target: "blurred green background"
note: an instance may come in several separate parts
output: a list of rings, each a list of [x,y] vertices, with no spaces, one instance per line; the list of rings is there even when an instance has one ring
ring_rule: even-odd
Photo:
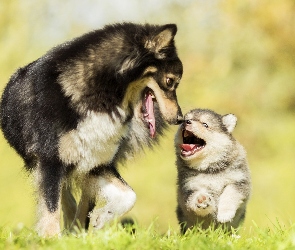
[[[238,125],[234,133],[235,137],[246,147],[253,180],[253,191],[244,226],[250,233],[253,219],[260,227],[269,226],[278,221],[284,225],[294,224],[295,218],[295,64],[295,0],[262,0],[258,1],[214,0],[161,0],[140,1],[132,0],[87,0],[83,1],[73,0],[1,0],[0,5],[0,90],[1,94],[10,76],[18,67],[23,66],[41,56],[54,45],[109,23],[125,21],[159,23],[175,23],[179,26],[176,41],[179,54],[184,66],[184,75],[178,91],[178,98],[184,113],[196,107],[212,109],[221,114],[234,113],[238,118]],[[153,152],[147,151],[121,169],[122,175],[135,190],[138,197],[135,207],[129,214],[137,220],[140,225],[146,226],[155,220],[159,230],[164,232],[170,227],[176,230],[177,222],[175,214],[176,198],[176,172],[173,139],[177,127],[171,127],[159,146]],[[0,139],[0,226],[16,226],[21,223],[30,228],[34,223],[34,193],[29,175],[22,169],[23,162],[8,145],[1,134]]]

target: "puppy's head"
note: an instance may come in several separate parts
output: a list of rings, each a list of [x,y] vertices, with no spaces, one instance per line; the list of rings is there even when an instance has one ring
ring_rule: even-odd
[[[197,162],[205,158],[210,162],[221,159],[231,148],[233,141],[231,134],[236,125],[237,118],[233,114],[229,114],[222,116],[210,110],[200,109],[195,109],[186,114],[184,118],[184,122],[180,125],[175,138],[175,142],[176,152],[183,160],[191,162]]]
[[[144,122],[149,127],[151,136],[155,136],[156,120],[155,116],[160,115],[162,119],[171,124],[176,124],[182,115],[177,99],[176,90],[180,82],[182,76],[183,70],[182,64],[176,53],[176,49],[174,45],[174,37],[177,30],[176,25],[172,24],[168,24],[163,26],[145,25],[144,28],[145,32],[137,35],[137,41],[136,54],[134,51],[132,57],[126,58],[121,67],[122,74],[135,75],[140,72],[136,79],[131,82],[127,90],[127,97],[125,97],[125,104],[136,106],[141,105],[140,112],[137,116],[141,117]]]

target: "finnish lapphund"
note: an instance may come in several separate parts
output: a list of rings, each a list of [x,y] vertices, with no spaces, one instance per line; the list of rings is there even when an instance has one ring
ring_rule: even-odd
[[[175,137],[176,162],[178,175],[177,176],[177,216],[181,229],[182,233],[195,226],[206,230],[210,226],[216,227],[220,226],[226,231],[230,232],[232,228],[238,228],[244,220],[247,206],[251,192],[251,177],[244,147],[234,138],[232,134],[237,122],[237,118],[234,114],[221,115],[211,110],[205,109],[193,109],[184,116],[184,122],[180,125]]]
[[[26,169],[35,177],[37,196],[37,232],[42,236],[53,236],[61,233],[60,219],[62,210],[66,229],[78,225],[87,229],[89,224],[98,229],[115,217],[123,215],[133,207],[136,197],[134,191],[122,178],[118,172],[117,165],[132,156],[145,146],[151,147],[169,124],[175,124],[182,115],[177,99],[176,90],[182,76],[183,68],[174,44],[174,37],[177,31],[176,24],[159,25],[126,23],[109,25],[57,46],[35,61],[17,70],[11,78],[2,95],[1,108],[1,126],[5,137],[10,144],[24,160]],[[73,193],[73,186],[81,190],[81,199],[77,206]]]

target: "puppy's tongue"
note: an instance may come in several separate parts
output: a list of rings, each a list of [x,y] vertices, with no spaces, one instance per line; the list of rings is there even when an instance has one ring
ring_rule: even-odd
[[[188,156],[192,155],[196,152],[197,148],[198,145],[194,144],[180,144],[179,146],[181,149],[181,154],[184,156]]]
[[[145,99],[145,103],[146,113],[144,113],[144,117],[147,122],[148,122],[150,131],[150,135],[153,139],[155,135],[155,125],[154,108],[153,97],[151,93],[150,92],[146,94]]]
[[[195,144],[180,144],[181,149],[183,149],[185,151],[191,151],[198,146]]]

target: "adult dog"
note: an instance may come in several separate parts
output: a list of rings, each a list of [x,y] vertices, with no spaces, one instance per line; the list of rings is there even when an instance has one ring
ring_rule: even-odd
[[[117,163],[125,160],[146,145],[151,146],[157,141],[156,134],[162,134],[167,122],[174,125],[181,113],[175,92],[181,78],[183,69],[174,44],[174,37],[178,29],[175,24],[159,25],[123,23],[106,26],[102,29],[94,31],[55,47],[39,59],[18,70],[11,78],[3,93],[1,105],[1,125],[5,138],[24,160],[26,169],[33,173],[37,186],[37,232],[43,236],[51,236],[61,233],[60,220],[61,206],[63,210],[65,226],[69,228],[75,222],[87,229],[90,223],[96,228],[100,228],[116,216],[121,216],[132,208],[136,199],[135,193],[121,177],[117,170]],[[72,179],[81,190],[81,200],[77,207],[72,191]]]

